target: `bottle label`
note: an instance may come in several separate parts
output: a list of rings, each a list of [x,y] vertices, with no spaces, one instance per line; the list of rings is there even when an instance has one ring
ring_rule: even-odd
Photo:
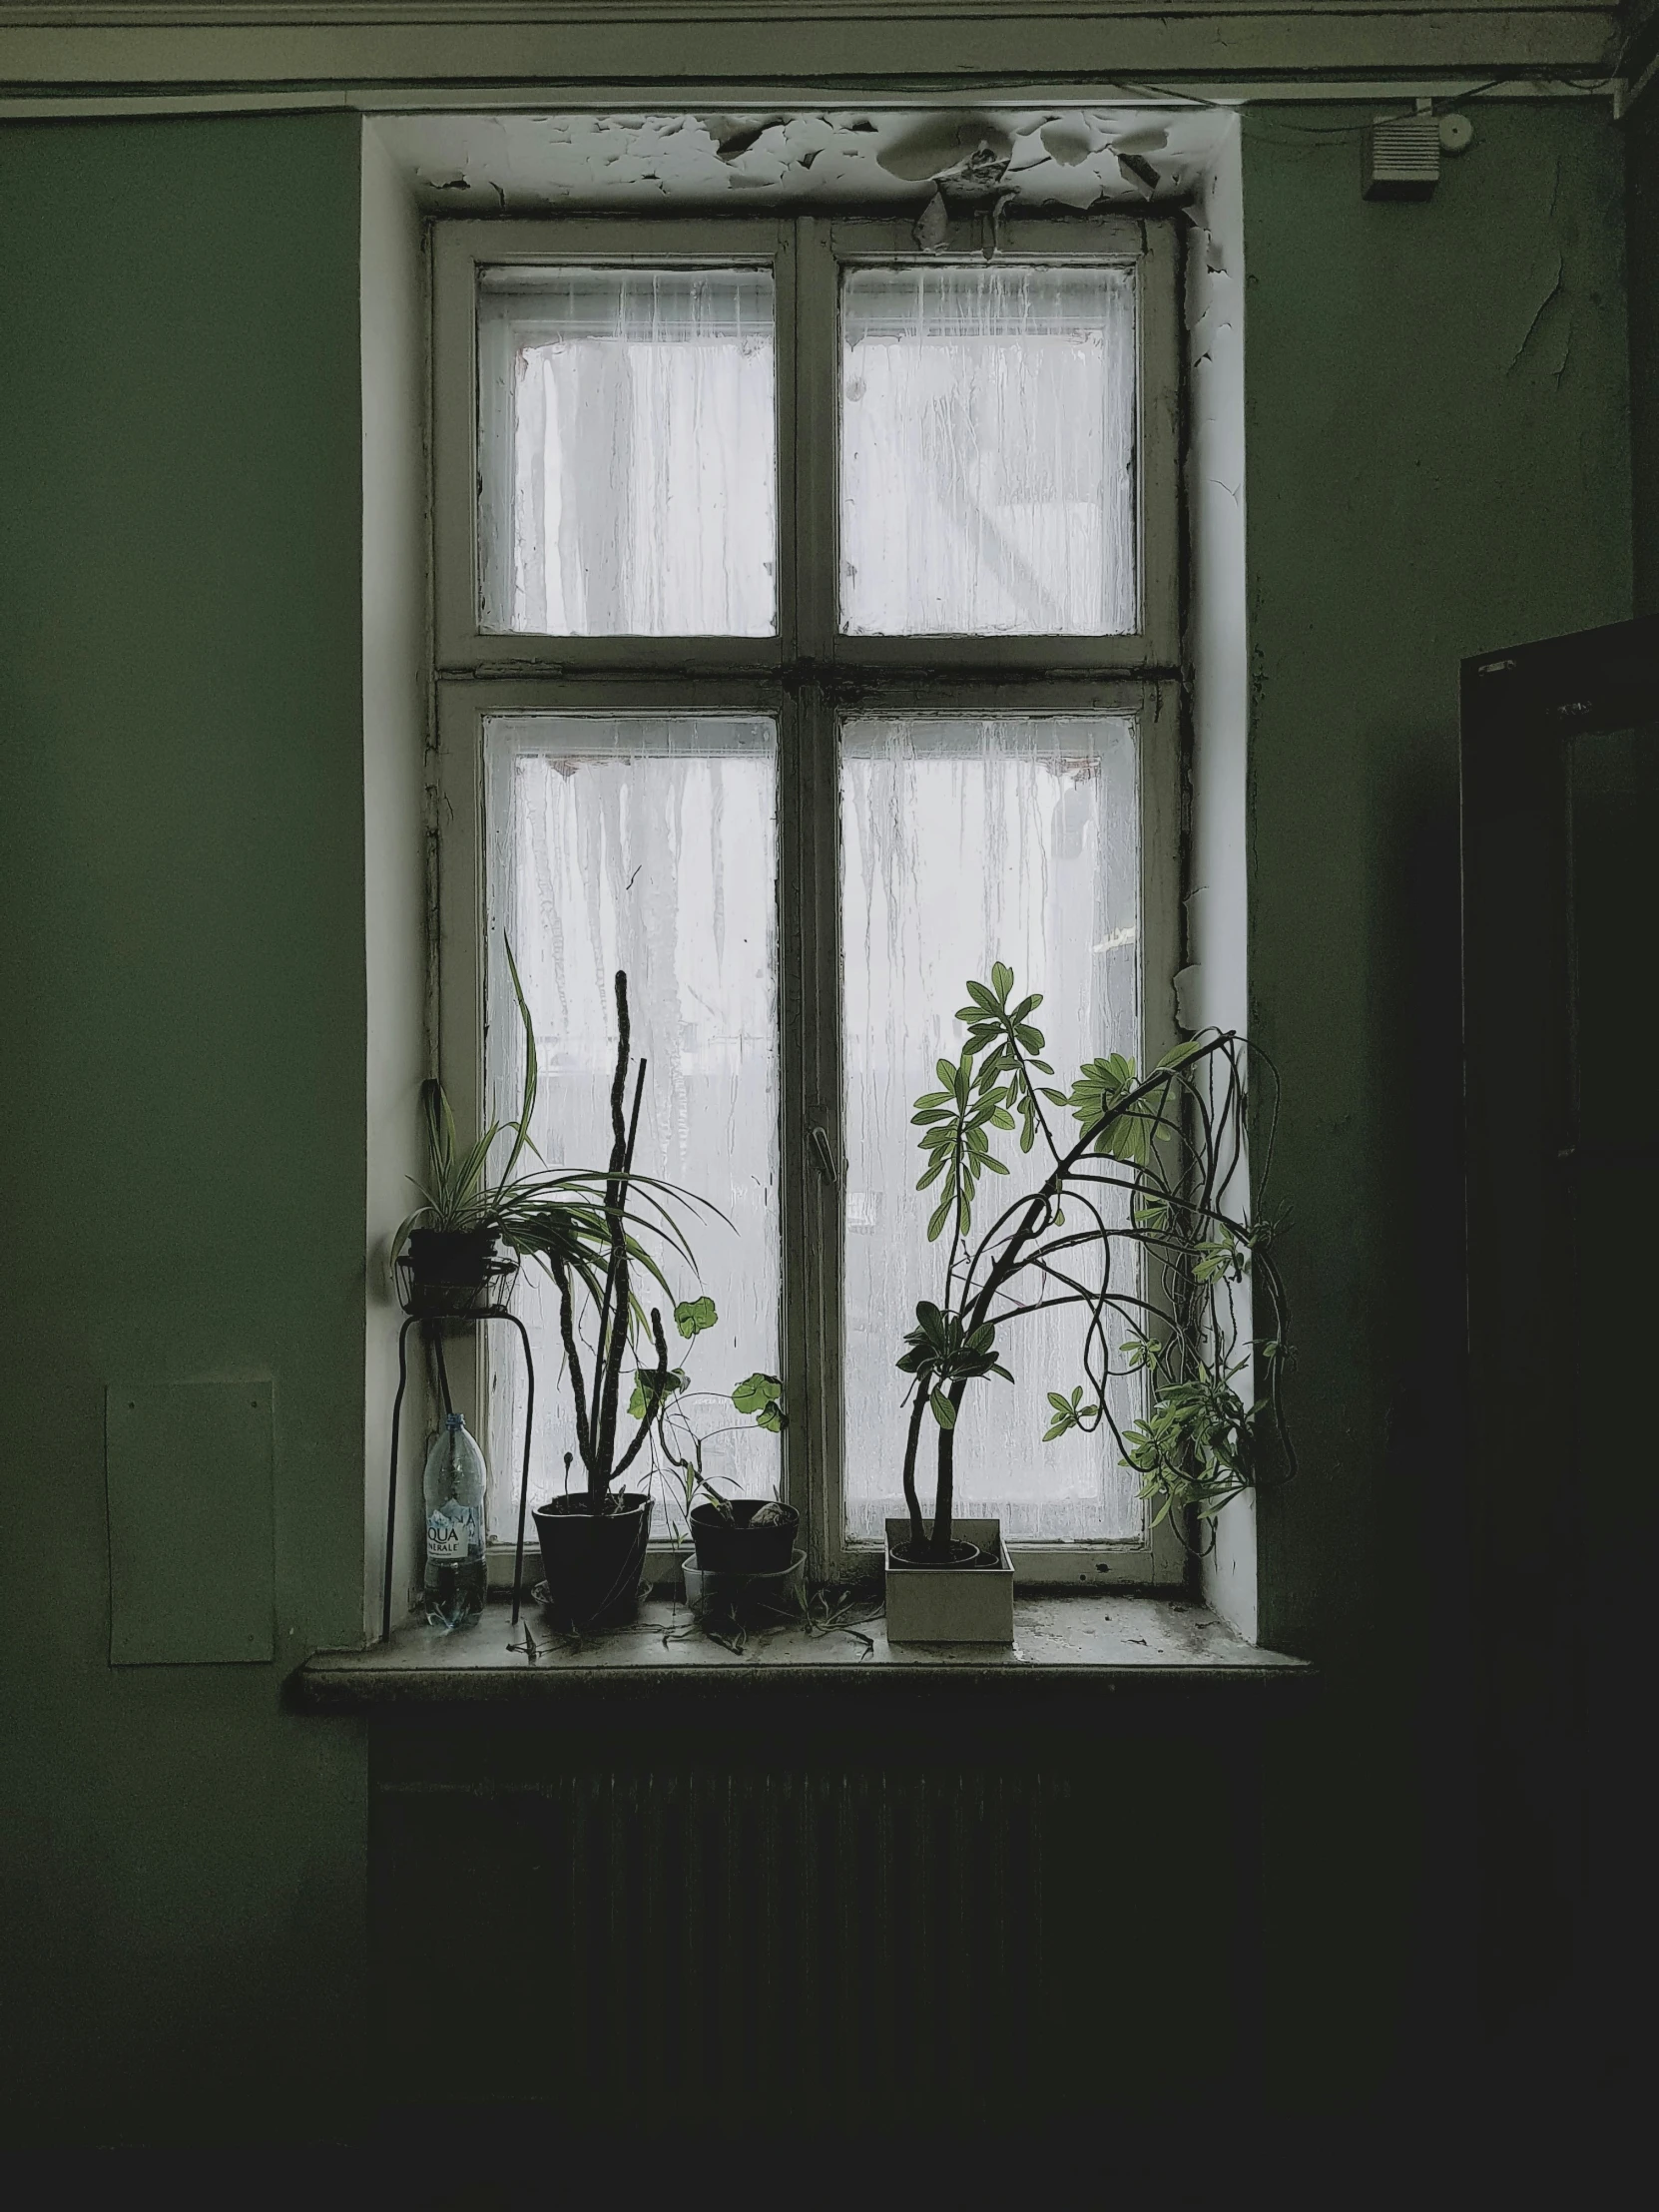
[[[460,1563],[483,1552],[479,1509],[452,1499],[428,1516],[426,1545],[428,1560],[435,1562]]]

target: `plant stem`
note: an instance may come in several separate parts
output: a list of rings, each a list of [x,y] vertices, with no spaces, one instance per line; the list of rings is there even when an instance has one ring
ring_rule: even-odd
[[[652,1308],[650,1318],[658,1364],[646,1414],[640,1422],[632,1441],[615,1469],[615,1476],[620,1477],[634,1460],[651,1429],[654,1414],[659,1424],[667,1402],[667,1382],[669,1367],[669,1355],[660,1310]]]
[[[590,1510],[600,1512],[611,1477],[615,1446],[618,1385],[628,1338],[629,1283],[626,1232],[623,1214],[634,1135],[637,1131],[637,1101],[642,1092],[646,1063],[640,1062],[632,1130],[625,1124],[623,1111],[631,1043],[626,971],[618,970],[615,979],[619,1035],[617,1063],[611,1093],[613,1143],[605,1201],[610,1253],[596,1362],[595,1395],[597,1407],[596,1463],[590,1474]]]
[[[916,1394],[909,1421],[902,1472],[903,1492],[910,1520],[912,1545],[919,1552],[924,1548],[926,1540],[914,1475],[921,1425],[929,1400],[930,1371],[923,1369],[916,1377]]]
[[[941,1428],[939,1436],[932,1548],[943,1563],[947,1562],[952,1538],[954,1429],[954,1424]],[[968,1378],[958,1377],[952,1383],[947,1394],[953,1407],[959,1410]]]
[[[579,1452],[591,1482],[594,1464],[593,1440],[588,1417],[587,1398],[574,1326],[573,1302],[568,1269],[562,1259],[554,1255],[548,1259],[559,1292],[561,1333],[572,1387]],[[566,1455],[567,1485],[569,1459]]]

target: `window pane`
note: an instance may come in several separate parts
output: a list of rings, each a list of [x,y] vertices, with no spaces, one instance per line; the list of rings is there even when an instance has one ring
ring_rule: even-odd
[[[1136,628],[1138,595],[1134,513],[1135,279],[1130,270],[992,266],[853,270],[843,281],[840,522],[842,626],[852,634],[1122,635]]]
[[[841,774],[847,1197],[845,1252],[845,1514],[850,1539],[878,1542],[886,1515],[902,1513],[903,1378],[894,1365],[921,1298],[941,1303],[948,1242],[926,1243],[930,1199],[913,1188],[924,1164],[910,1120],[913,1099],[936,1086],[935,1060],[960,1054],[965,980],[987,980],[998,958],[1014,969],[1018,990],[1045,994],[1035,1014],[1058,1087],[1067,1089],[1085,1057],[1140,1050],[1139,845],[1135,725],[1122,718],[856,719],[844,726]],[[1144,1522],[1135,1479],[1121,1470],[1109,1428],[1042,1444],[1049,1389],[1068,1391],[1083,1379],[1080,1309],[1067,1308],[1010,1322],[998,1346],[1016,1383],[972,1382],[956,1434],[956,1511],[998,1517],[1013,1541],[1138,1538]],[[1028,1157],[1004,1134],[996,1145],[1011,1174],[981,1182],[974,1230],[1043,1180],[1042,1138]],[[930,1503],[935,1430],[929,1420],[917,1485]],[[1113,1404],[1120,1421],[1136,1418],[1139,1395],[1127,1380]],[[1074,1124],[1050,1107],[1056,1135]]]
[[[737,1494],[773,1494],[780,1474],[780,1442],[731,1408],[729,1391],[753,1371],[780,1373],[776,943],[776,769],[773,725],[758,718],[522,715],[491,717],[486,725],[489,945],[487,1078],[494,1111],[513,1106],[522,1080],[521,1034],[502,945],[510,935],[535,1028],[541,1084],[532,1135],[548,1166],[605,1166],[611,1145],[609,1098],[616,1042],[613,976],[627,969],[634,1053],[648,1060],[635,1168],[686,1187],[721,1208],[735,1227],[703,1217],[689,1233],[702,1275],[695,1287],[684,1262],[661,1262],[678,1299],[708,1293],[720,1314],[717,1326],[684,1344],[661,1297],[672,1359],[691,1379],[682,1406],[707,1445],[706,1471]],[[576,1447],[553,1289],[540,1265],[524,1270],[516,1305],[531,1334],[538,1380],[531,1501],[563,1485],[562,1454]],[[523,1412],[520,1357],[501,1331],[492,1347],[492,1528],[511,1537]],[[672,1488],[657,1484],[656,1532],[682,1525],[667,1509]]]
[[[552,270],[485,270],[480,276],[480,570],[484,629],[589,636],[770,635],[776,628],[776,431],[773,278],[766,271],[608,271],[568,268]]]

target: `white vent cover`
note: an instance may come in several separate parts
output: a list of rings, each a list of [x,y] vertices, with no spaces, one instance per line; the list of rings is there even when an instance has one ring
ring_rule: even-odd
[[[1363,194],[1368,200],[1427,199],[1439,180],[1440,154],[1438,123],[1432,112],[1421,112],[1378,121],[1366,130],[1363,139]]]

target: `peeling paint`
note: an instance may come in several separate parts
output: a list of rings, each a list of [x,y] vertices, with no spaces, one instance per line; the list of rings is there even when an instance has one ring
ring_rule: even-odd
[[[563,208],[714,207],[740,198],[751,204],[892,206],[920,212],[938,189],[955,212],[989,210],[995,205],[1079,210],[1111,205],[1139,207],[1152,197],[1178,200],[1195,188],[1215,124],[1208,114],[1155,117],[1137,109],[1044,109],[758,111],[661,115],[414,115],[385,119],[379,133],[428,209],[545,213]]]

